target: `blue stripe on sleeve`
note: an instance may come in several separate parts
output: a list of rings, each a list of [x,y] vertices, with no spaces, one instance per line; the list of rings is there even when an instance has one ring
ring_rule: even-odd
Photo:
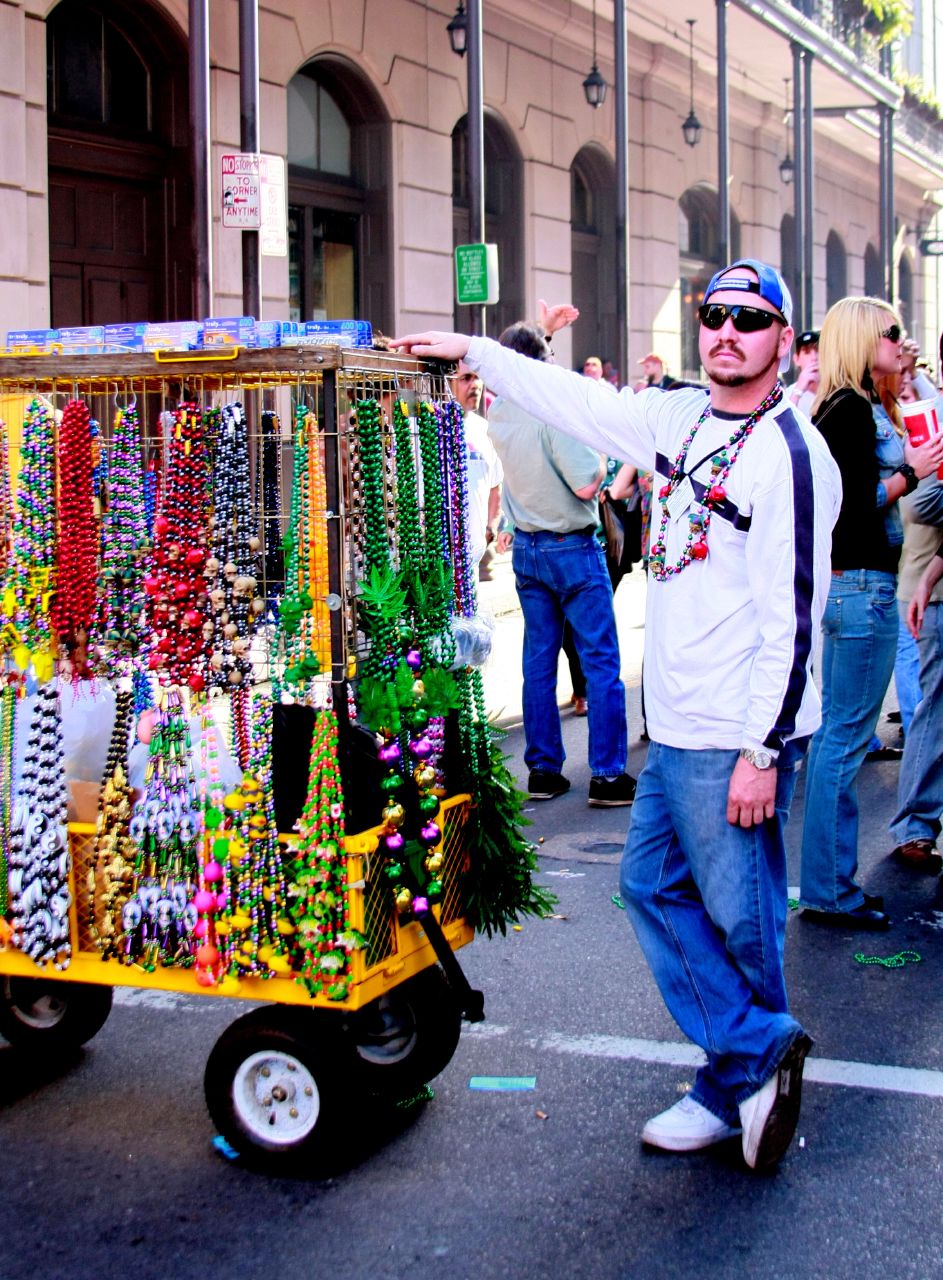
[[[789,450],[792,469],[793,517],[795,557],[793,583],[796,626],[791,667],[784,697],[775,723],[763,744],[772,750],[780,750],[793,732],[808,677],[808,664],[812,641],[812,614],[814,582],[814,481],[810,454],[797,420],[791,410],[786,410],[775,418]]]

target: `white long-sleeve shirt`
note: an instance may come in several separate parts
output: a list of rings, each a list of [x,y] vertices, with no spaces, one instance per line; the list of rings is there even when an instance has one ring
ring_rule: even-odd
[[[812,734],[821,722],[820,699],[809,673],[830,583],[831,534],[842,499],[838,469],[818,431],[784,399],[757,423],[724,483],[727,500],[711,517],[707,558],[660,582],[649,576],[646,619],[645,701],[649,736],[662,744],[689,749],[763,747],[776,754],[787,740]],[[516,402],[536,416],[601,451],[653,471],[652,542],[658,537],[663,510],[658,496],[684,440],[709,401],[702,389],[613,391],[568,370],[522,356],[488,339],[475,337],[465,359],[492,390]],[[714,413],[700,426],[688,451],[686,468],[699,498],[710,479],[711,461],[747,416]],[[666,530],[666,564],[677,562],[689,529],[684,513]]]

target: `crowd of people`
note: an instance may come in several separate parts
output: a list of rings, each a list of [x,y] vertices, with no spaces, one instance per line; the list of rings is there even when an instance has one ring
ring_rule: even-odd
[[[803,1064],[812,1042],[789,1008],[782,966],[787,906],[784,831],[799,768],[808,757],[801,876],[801,918],[810,924],[877,931],[891,927],[883,902],[857,884],[857,776],[869,749],[892,674],[896,674],[905,733],[897,811],[891,825],[895,861],[916,873],[939,873],[943,777],[943,432],[910,439],[906,427],[938,397],[893,307],[876,298],[845,298],[830,309],[818,331],[793,332],[790,294],[778,271],[757,259],[741,259],[714,275],[699,307],[699,352],[708,387],[675,381],[657,352],[646,355],[635,387],[612,386],[597,355],[575,372],[552,363],[552,323],[512,325],[498,340],[437,332],[406,335],[393,344],[421,355],[456,362],[496,395],[487,428],[503,469],[501,547],[510,547],[525,626],[523,661],[525,760],[531,797],[549,800],[567,790],[556,685],[566,623],[586,680],[591,804],[633,805],[620,876],[622,900],[664,999],[680,1028],[707,1056],[690,1093],[643,1125],[642,1141],[662,1149],[690,1152],[739,1135],[748,1167],[772,1168],[788,1148],[798,1120]],[[629,498],[646,507],[640,554],[648,575],[643,683],[648,752],[638,780],[626,774],[626,718],[606,553],[613,504]],[[568,324],[573,310],[555,309],[552,318]],[[798,372],[788,390],[782,380],[794,361]]]

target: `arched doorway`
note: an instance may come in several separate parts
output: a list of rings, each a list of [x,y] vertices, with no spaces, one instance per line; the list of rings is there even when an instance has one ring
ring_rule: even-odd
[[[866,246],[864,257],[864,295],[883,298],[885,292],[881,265],[878,252],[874,245],[870,243]]]
[[[188,318],[194,314],[192,255],[192,189],[188,143],[189,113],[186,45],[147,0],[63,0],[47,17],[47,94],[51,320],[54,327]]]
[[[698,347],[698,310],[711,277],[722,265],[719,254],[718,200],[716,191],[706,186],[695,186],[684,192],[679,201],[679,270],[681,306],[682,378],[699,380],[701,371]],[[730,261],[740,258],[740,224],[732,210]]]
[[[486,111],[484,119],[485,240],[498,246],[500,299],[496,306],[486,308],[486,334],[496,337],[508,325],[522,319],[533,318],[534,304],[527,308],[524,299],[523,240],[522,220],[523,200],[520,156],[506,127],[496,116]],[[467,150],[467,117],[463,117],[454,128],[452,136],[452,172],[453,246],[470,242]],[[454,321],[459,330],[467,330],[469,322],[468,308],[455,306]]]
[[[826,305],[829,309],[835,302],[847,296],[847,254],[841,237],[832,229],[827,237],[826,246]]]
[[[293,77],[287,87],[289,208],[288,213],[290,318],[299,320],[360,318],[369,319],[375,328],[391,331],[390,250],[389,246],[390,134],[388,117],[371,85],[344,60],[326,57],[314,60]]]
[[[597,148],[586,146],[579,151],[571,167],[571,300],[580,310],[580,320],[574,331],[574,366],[581,367],[587,356],[596,355],[617,362],[618,344],[614,282],[616,271],[615,238],[615,177],[613,163]]]

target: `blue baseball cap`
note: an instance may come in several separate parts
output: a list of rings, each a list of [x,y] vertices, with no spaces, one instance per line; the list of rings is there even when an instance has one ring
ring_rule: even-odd
[[[754,259],[740,259],[725,267],[713,276],[704,294],[704,303],[716,291],[741,290],[759,295],[779,311],[787,325],[791,325],[793,305],[790,292],[781,274],[769,265]],[[755,281],[746,277],[725,278],[738,267],[750,268],[759,278]]]

